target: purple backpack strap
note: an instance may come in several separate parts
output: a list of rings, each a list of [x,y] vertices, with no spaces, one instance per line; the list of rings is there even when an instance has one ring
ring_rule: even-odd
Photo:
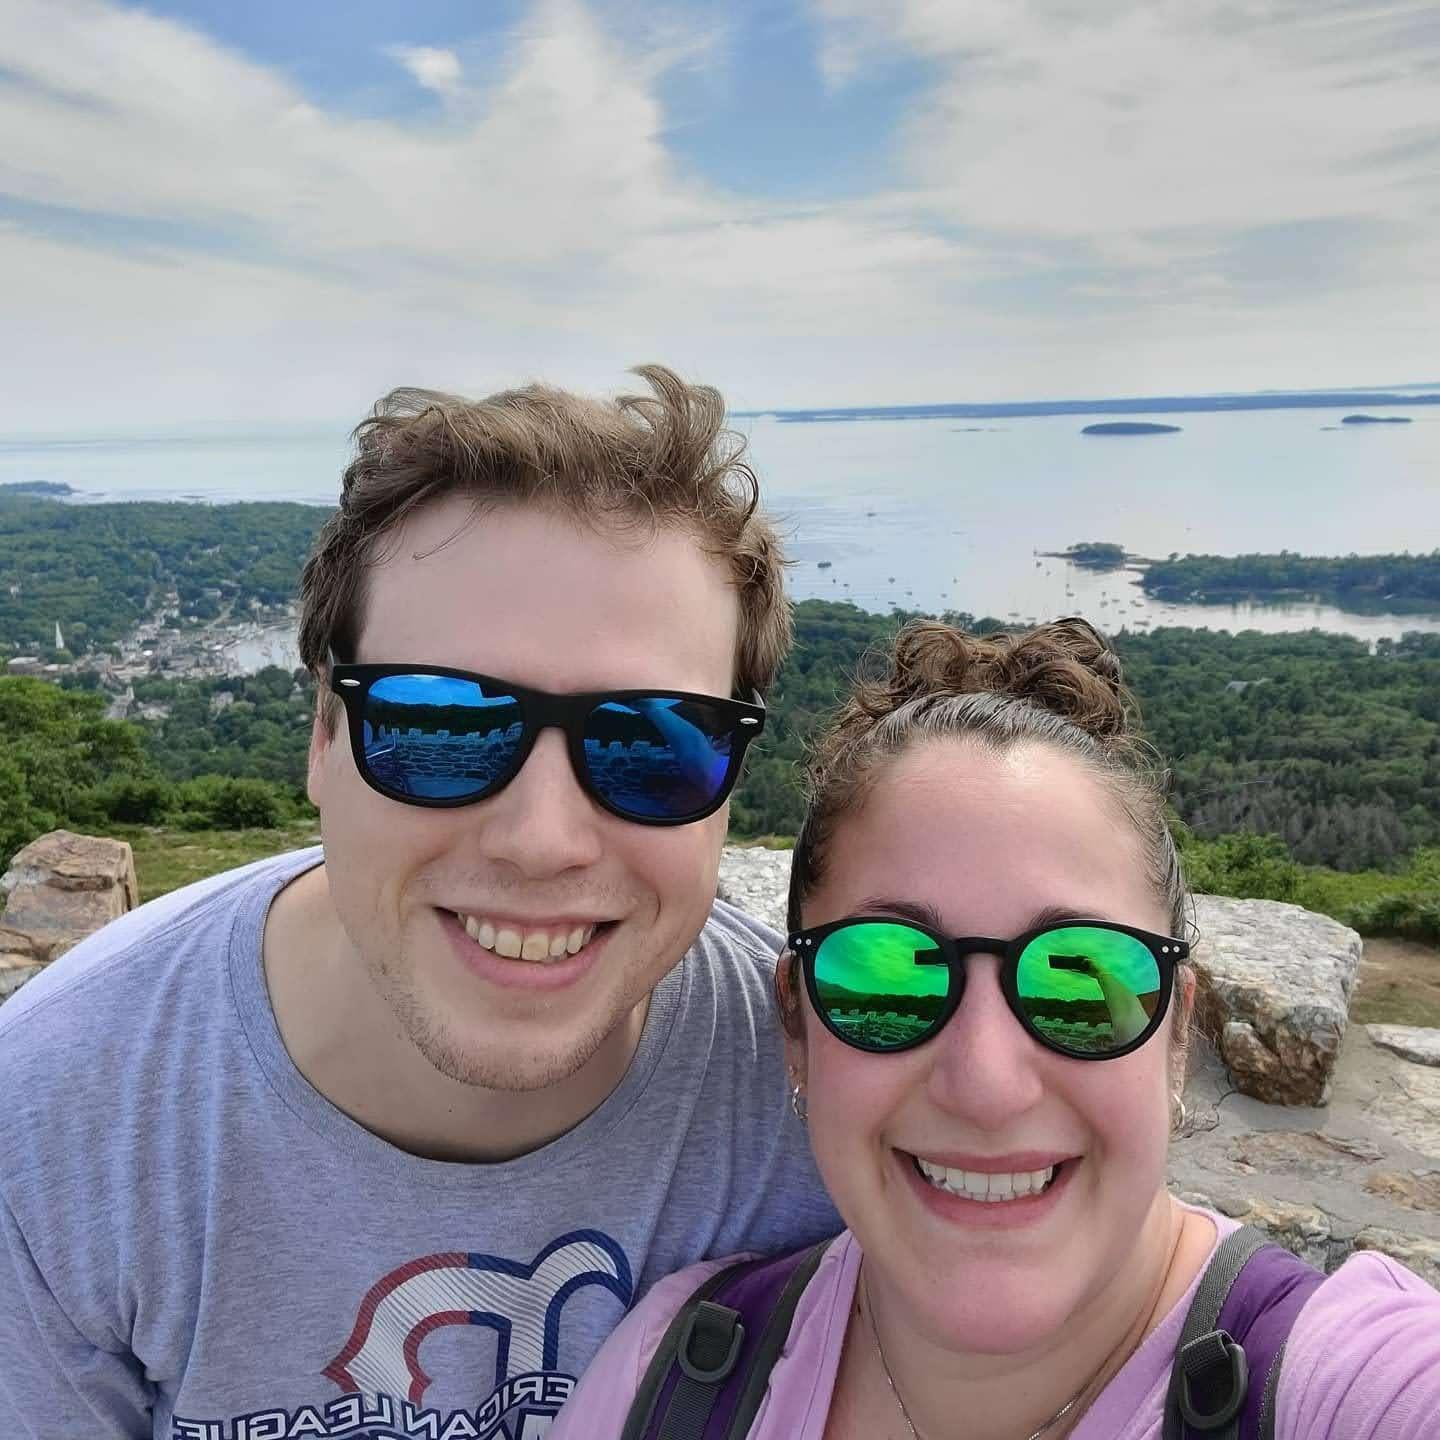
[[[622,1440],[735,1440],[746,1434],[763,1397],[770,1372],[787,1336],[796,1305],[830,1242],[776,1258],[740,1262],[713,1275],[690,1296],[671,1322],[644,1376],[622,1432]]]
[[[1183,1326],[1166,1403],[1163,1440],[1268,1440],[1273,1435],[1274,1399],[1285,1342],[1304,1303],[1325,1276],[1251,1226],[1230,1235],[1217,1249],[1201,1280]]]

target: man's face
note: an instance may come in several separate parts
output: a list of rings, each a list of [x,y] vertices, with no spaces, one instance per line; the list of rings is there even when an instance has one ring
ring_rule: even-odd
[[[519,774],[496,795],[464,808],[427,810],[385,798],[360,779],[342,716],[332,737],[317,723],[311,745],[309,793],[321,812],[328,885],[343,931],[406,1035],[436,1069],[461,1082],[506,1090],[540,1089],[576,1073],[634,1013],[699,933],[712,902],[729,806],[701,822],[675,827],[646,827],[605,812],[578,786],[561,731],[543,730]],[[471,523],[469,503],[456,498],[423,508],[380,546],[386,560],[372,571],[356,661],[425,663],[460,668],[556,693],[655,686],[727,697],[732,691],[739,605],[722,569],[686,535],[665,531],[643,544],[538,510],[505,505]]]

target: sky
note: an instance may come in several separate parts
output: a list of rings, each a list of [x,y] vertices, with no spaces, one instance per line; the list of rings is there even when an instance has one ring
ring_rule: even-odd
[[[1379,0],[617,0],[159,0],[143,7],[100,0],[0,0],[0,434],[353,421],[390,387],[407,383],[477,395],[536,378],[613,393],[632,365],[655,360],[719,386],[736,409],[1184,393],[1440,381],[1440,6]]]

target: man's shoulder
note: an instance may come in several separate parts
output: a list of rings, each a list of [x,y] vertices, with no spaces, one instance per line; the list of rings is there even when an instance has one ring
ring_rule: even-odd
[[[716,898],[696,946],[711,962],[738,962],[742,973],[760,978],[768,987],[784,942],[783,937],[768,924],[731,903]]]
[[[89,1031],[92,1026],[123,1027],[130,996],[151,991],[173,973],[203,986],[214,982],[226,952],[223,940],[246,905],[263,892],[276,892],[287,880],[318,862],[321,852],[316,848],[271,857],[207,878],[149,902],[102,927],[49,966],[0,1007],[0,1071],[39,1034],[45,1038],[36,1042],[49,1050],[59,1034]],[[188,964],[190,950],[209,959],[209,964]]]

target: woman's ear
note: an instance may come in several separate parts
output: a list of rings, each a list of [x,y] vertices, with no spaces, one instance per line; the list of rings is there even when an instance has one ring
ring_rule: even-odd
[[[786,1068],[792,1084],[803,1081],[806,1067],[803,1007],[798,961],[788,949],[781,953],[775,969],[775,991],[780,1021],[785,1037],[784,1044]]]
[[[1170,1049],[1171,1087],[1177,1093],[1183,1090],[1186,1078],[1194,1023],[1194,1008],[1196,985],[1196,973],[1189,964],[1181,964],[1175,970],[1174,1017]]]

